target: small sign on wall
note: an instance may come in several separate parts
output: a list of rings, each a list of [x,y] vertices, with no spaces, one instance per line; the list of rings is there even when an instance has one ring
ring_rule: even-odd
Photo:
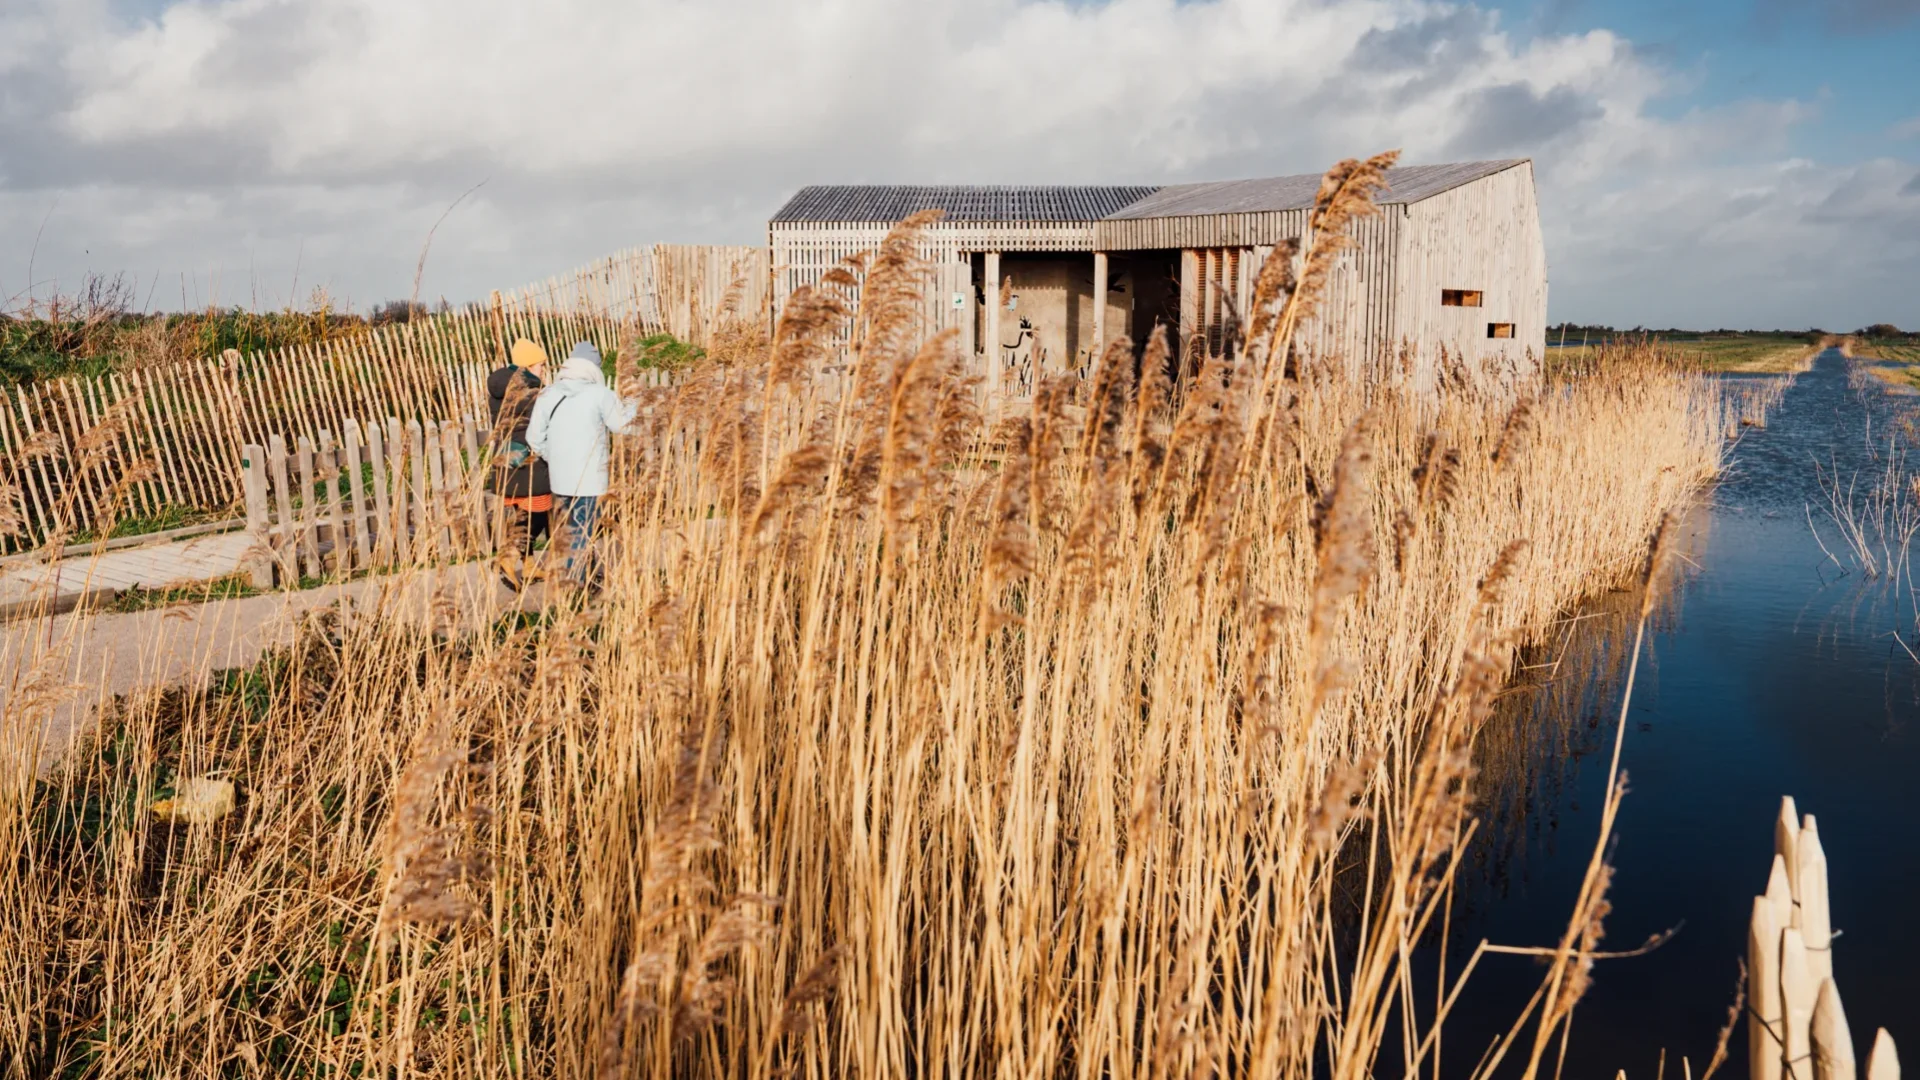
[[[957,310],[963,309],[966,303],[964,293],[955,291],[952,295],[952,307]]]

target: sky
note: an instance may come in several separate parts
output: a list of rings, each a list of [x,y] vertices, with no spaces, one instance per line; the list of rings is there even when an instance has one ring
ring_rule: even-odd
[[[1920,0],[856,0],[0,0],[0,308],[79,288],[89,274],[125,274],[150,308],[309,303],[315,288],[358,310],[409,295],[431,230],[419,295],[459,302],[543,278],[623,248],[657,242],[764,243],[766,220],[797,187],[811,183],[1161,183],[1319,172],[1338,159],[1397,148],[1408,164],[1525,156],[1534,159],[1550,264],[1551,319],[1620,326],[1850,329],[1876,321],[1920,329]]]

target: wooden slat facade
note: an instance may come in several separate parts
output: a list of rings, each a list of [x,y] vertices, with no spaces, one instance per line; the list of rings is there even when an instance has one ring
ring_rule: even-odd
[[[1355,223],[1352,246],[1337,262],[1318,317],[1301,326],[1299,343],[1321,358],[1337,358],[1359,377],[1396,365],[1404,347],[1413,356],[1417,378],[1430,381],[1441,346],[1473,366],[1518,370],[1544,355],[1547,293],[1546,264],[1530,161],[1416,167],[1399,171],[1406,201],[1383,200],[1381,212]],[[1091,279],[1107,286],[1104,262],[1096,267],[1091,253],[1179,252],[1181,272],[1180,335],[1188,347],[1219,348],[1228,318],[1247,310],[1258,269],[1275,244],[1295,238],[1305,246],[1312,185],[1283,181],[1218,184],[1223,202],[1240,205],[1261,190],[1306,192],[1302,206],[1149,217],[1128,209],[1098,220],[1072,222],[944,221],[926,229],[921,252],[950,283],[965,269],[973,287],[936,289],[929,303],[931,325],[965,325],[979,341],[1013,349],[998,329],[1014,312],[971,310],[984,297],[997,296],[1003,254],[1087,252]],[[893,222],[791,220],[784,214],[768,226],[775,310],[795,288],[814,283],[838,261],[878,246]],[[1188,208],[1204,205],[1215,185],[1190,185],[1140,200],[1140,207]],[[1087,341],[1048,362],[1055,368],[1079,366],[1095,349]],[[1444,306],[1443,289],[1479,294],[1480,307]],[[1104,311],[1095,319],[1110,337],[1125,331],[1125,323]],[[1008,364],[981,355],[981,362],[992,375]],[[1030,371],[1017,381],[1031,387]]]

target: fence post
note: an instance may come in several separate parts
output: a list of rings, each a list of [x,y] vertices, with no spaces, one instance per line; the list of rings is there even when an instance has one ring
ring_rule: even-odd
[[[399,562],[410,534],[405,455],[407,447],[404,427],[396,417],[389,416],[385,422],[386,466],[392,497],[391,516],[381,525],[392,538],[386,549],[389,563]]]
[[[374,560],[383,565],[392,558],[393,551],[394,521],[388,487],[390,468],[389,454],[398,452],[398,443],[387,443],[380,423],[374,422],[367,425],[368,457],[371,465],[377,519],[372,525],[377,530],[374,540]]]
[[[426,519],[423,526],[430,534],[430,543],[443,552],[451,552],[451,537],[446,527],[445,462],[439,421],[429,420],[424,425],[423,444],[425,467],[423,471],[428,481],[426,504]]]
[[[360,569],[371,568],[371,548],[369,533],[372,523],[368,520],[366,499],[363,442],[360,423],[348,418],[344,434],[352,504],[352,525],[357,563]]]
[[[464,554],[470,542],[467,525],[470,516],[465,505],[467,494],[466,471],[462,455],[461,432],[457,423],[451,419],[443,425],[441,432],[442,455],[445,462],[445,485],[443,495],[448,531],[455,552]]]
[[[273,433],[269,438],[269,465],[279,519],[274,531],[276,556],[284,577],[290,585],[296,582],[299,576],[295,530],[297,522],[291,504],[291,486],[288,474],[288,451],[283,436]]]
[[[494,338],[496,355],[499,363],[506,363],[508,356],[504,310],[502,297],[498,289],[491,292],[491,326]]]
[[[299,519],[299,529],[303,571],[308,576],[321,577],[324,573],[321,563],[317,532],[317,515],[315,503],[314,453],[312,442],[306,435],[297,436],[297,463],[301,485],[301,503]]]
[[[348,560],[348,547],[343,530],[341,507],[341,495],[338,485],[341,470],[335,444],[330,431],[320,429],[320,479],[332,546],[330,561],[334,575],[343,577],[350,568]]]
[[[409,454],[409,469],[411,476],[413,535],[416,560],[430,558],[433,549],[431,515],[431,503],[428,492],[428,469],[422,428],[418,420],[408,420],[406,426]]]
[[[242,472],[248,534],[259,551],[250,552],[246,563],[252,586],[268,590],[273,584],[272,563],[263,553],[271,548],[271,541],[266,468],[266,449],[254,444],[248,444],[243,447]]]

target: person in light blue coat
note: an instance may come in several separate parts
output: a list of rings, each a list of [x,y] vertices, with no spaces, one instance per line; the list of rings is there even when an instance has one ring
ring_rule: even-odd
[[[527,430],[527,443],[547,464],[550,487],[555,498],[553,534],[564,558],[563,573],[577,584],[591,584],[598,573],[590,546],[598,525],[598,499],[608,491],[611,436],[626,431],[635,417],[636,405],[621,400],[605,381],[598,349],[589,342],[576,343],[549,385],[534,402]]]

